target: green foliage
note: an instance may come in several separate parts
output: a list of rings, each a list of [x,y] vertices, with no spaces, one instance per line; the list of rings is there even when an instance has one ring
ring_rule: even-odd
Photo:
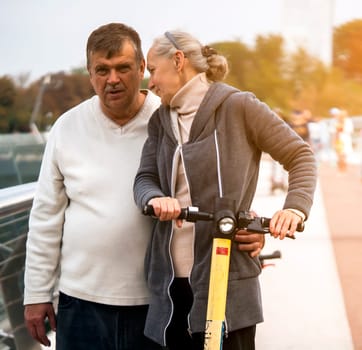
[[[285,52],[283,38],[276,35],[260,36],[256,38],[254,46],[250,47],[239,41],[218,42],[209,44],[228,59],[230,72],[225,82],[245,91],[250,91],[273,108],[277,108],[288,114],[291,109],[310,109],[315,116],[328,116],[331,107],[338,107],[347,110],[350,115],[362,115],[362,20],[354,20],[334,29],[333,67],[327,67],[302,49],[292,53]],[[37,122],[40,129],[44,129],[48,123],[52,123],[64,112],[94,94],[89,79],[87,71],[83,66],[72,70],[70,74],[60,73],[52,74],[51,82],[45,89]],[[28,125],[41,84],[42,79],[26,86],[27,76],[19,77],[18,82],[7,76],[2,76],[0,80],[0,132],[23,131],[28,130]],[[149,78],[144,78],[140,88],[147,88]]]
[[[11,122],[12,118],[10,116],[10,112],[14,103],[15,98],[16,94],[16,88],[14,82],[8,76],[0,77],[0,132],[4,132],[11,128]]]
[[[269,36],[258,36],[254,47],[249,47],[240,42],[236,42],[216,43],[211,45],[227,58],[229,63],[230,69],[226,82],[244,91],[251,91],[260,99],[267,103],[274,108],[278,107],[283,109],[288,108],[288,92],[287,81],[284,76],[285,55],[283,49],[283,40],[280,36],[272,35]]]
[[[253,52],[253,57],[251,61],[251,69],[247,70],[248,75],[247,79],[248,83],[248,88],[256,94],[256,96],[274,108],[278,107],[284,109],[288,107],[288,92],[286,84],[287,82],[284,76],[285,64],[285,54],[283,50],[283,38],[275,35],[265,36],[257,36]]]
[[[226,57],[228,61],[229,67],[230,72],[225,81],[227,83],[240,89],[245,89],[247,83],[246,78],[246,73],[250,64],[250,58],[251,53],[248,47],[244,44],[240,42],[223,42],[219,43],[215,43],[210,45]]]
[[[16,90],[14,82],[9,77],[5,76],[0,78],[0,106],[4,107],[8,107],[12,105],[14,101],[15,93],[16,95]]]
[[[45,129],[49,123],[53,123],[62,113],[86,99],[92,96],[94,92],[89,80],[88,74],[84,74],[84,69],[75,70],[73,74],[57,73],[52,75],[50,83],[46,87],[42,99],[41,107],[37,119],[37,124],[40,130]],[[39,93],[43,78],[31,84],[27,87],[20,86],[16,86],[14,81],[10,78],[6,77],[0,77],[0,132],[4,133],[16,131],[29,131],[29,125],[30,119],[35,103],[36,98]]]
[[[249,47],[239,42],[229,42],[210,44],[216,49],[227,57],[230,67],[230,72],[227,78],[226,82],[242,90],[251,91],[261,100],[267,103],[273,108],[277,108],[287,113],[293,109],[310,109],[315,116],[328,116],[331,107],[336,106],[347,110],[350,115],[362,114],[362,101],[361,97],[362,81],[362,62],[360,58],[362,54],[362,29],[362,21],[355,21],[351,24],[354,34],[350,38],[347,33],[351,34],[351,28],[348,32],[342,27],[342,34],[335,35],[335,54],[342,46],[336,41],[345,35],[343,42],[345,46],[344,53],[348,50],[350,59],[347,65],[345,60],[343,65],[337,64],[331,67],[326,67],[323,63],[300,48],[295,52],[285,52],[283,38],[277,35],[257,36],[254,47]],[[334,33],[340,33],[339,27]],[[350,28],[348,22],[345,27]]]
[[[350,78],[362,82],[362,19],[361,19],[348,22],[334,29],[333,64],[344,72],[347,78]]]
[[[95,94],[89,80],[89,76],[82,73],[68,75],[63,73],[59,73],[52,76],[51,83],[44,93],[42,107],[42,115],[44,116],[51,112],[54,119],[58,118],[62,113],[78,104],[84,100]]]

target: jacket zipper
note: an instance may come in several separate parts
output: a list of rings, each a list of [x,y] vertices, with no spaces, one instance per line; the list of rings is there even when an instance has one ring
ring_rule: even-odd
[[[187,185],[188,193],[190,197],[190,201],[191,199],[190,187],[189,183],[188,178],[186,174],[186,169],[183,156],[182,147],[180,147],[180,152],[181,160],[184,171],[185,181]],[[189,311],[187,318],[187,323],[188,325],[187,330],[191,338],[192,334],[192,331],[190,321],[191,316]],[[193,237],[192,252],[193,260],[194,262],[195,251],[194,253],[195,237],[195,225],[193,225]],[[188,281],[191,289],[192,291],[191,276],[193,267],[192,267],[190,272],[190,276],[188,277]],[[193,204],[191,203],[190,203],[191,205]]]
[[[167,290],[168,297],[171,303],[171,311],[170,316],[164,329],[163,334],[163,346],[166,346],[166,333],[167,329],[171,322],[174,311],[174,306],[170,293],[170,289],[172,282],[173,284],[174,276],[174,270],[171,253],[171,242],[173,234],[173,229],[174,223],[172,222],[171,232],[171,236],[170,240],[169,247],[168,246],[170,258],[172,270],[172,274],[170,282],[168,285]]]
[[[173,282],[175,273],[172,259],[171,248],[171,244],[173,237],[173,235],[174,221],[172,221],[171,231],[169,244],[168,248],[168,252],[171,263],[172,270],[172,274],[170,282],[167,288],[167,292],[169,299],[171,303],[171,313],[163,333],[163,345],[166,346],[166,333],[167,329],[171,322],[174,311],[174,306],[170,293],[170,289],[172,282]],[[175,169],[176,160],[178,160],[177,157],[180,157],[180,153],[181,145],[178,145],[175,150],[172,163],[171,186],[171,196],[174,197],[175,195],[177,172]]]
[[[227,338],[228,338],[228,326],[226,316],[225,314],[224,325],[224,337]]]

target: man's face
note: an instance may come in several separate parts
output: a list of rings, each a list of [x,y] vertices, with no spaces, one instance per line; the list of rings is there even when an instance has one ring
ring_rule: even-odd
[[[104,52],[94,52],[90,57],[90,63],[88,69],[90,76],[90,80],[94,90],[99,97],[101,102],[101,108],[106,115],[117,122],[121,122],[123,119],[128,120],[131,114],[138,110],[138,100],[140,84],[143,78],[145,66],[144,60],[139,66],[136,61],[134,48],[131,43],[125,42],[119,53],[108,59]]]

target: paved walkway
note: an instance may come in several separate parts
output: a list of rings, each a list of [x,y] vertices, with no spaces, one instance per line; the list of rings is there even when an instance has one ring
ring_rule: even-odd
[[[357,211],[362,212],[358,204],[361,203],[361,192],[357,193],[357,188],[362,192],[362,185],[359,181],[356,166],[351,166],[345,175],[337,175],[336,169],[332,165],[321,164],[319,172],[319,180],[313,208],[304,232],[297,235],[297,239],[280,241],[269,237],[264,250],[266,254],[278,248],[282,253],[282,259],[275,261],[275,266],[264,269],[261,278],[265,316],[265,322],[257,327],[257,350],[343,350],[362,349],[361,335],[362,329],[362,280],[359,268],[362,262],[362,233],[357,224],[358,216]],[[253,207],[260,215],[269,216],[283,204],[284,192],[270,196],[269,186],[270,162],[264,161],[262,167],[257,195]]]
[[[337,267],[344,297],[347,315],[354,343],[354,349],[358,350],[362,350],[362,238],[362,228],[361,224],[362,214],[362,186],[360,166],[350,165],[345,173],[339,173],[334,167],[329,164],[322,164],[320,167],[320,175],[322,191],[334,250]]]

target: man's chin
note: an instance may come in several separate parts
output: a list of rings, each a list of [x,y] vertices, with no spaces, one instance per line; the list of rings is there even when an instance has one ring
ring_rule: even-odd
[[[127,103],[126,96],[123,94],[115,94],[111,96],[107,96],[106,101],[107,105],[111,108],[124,108]]]

